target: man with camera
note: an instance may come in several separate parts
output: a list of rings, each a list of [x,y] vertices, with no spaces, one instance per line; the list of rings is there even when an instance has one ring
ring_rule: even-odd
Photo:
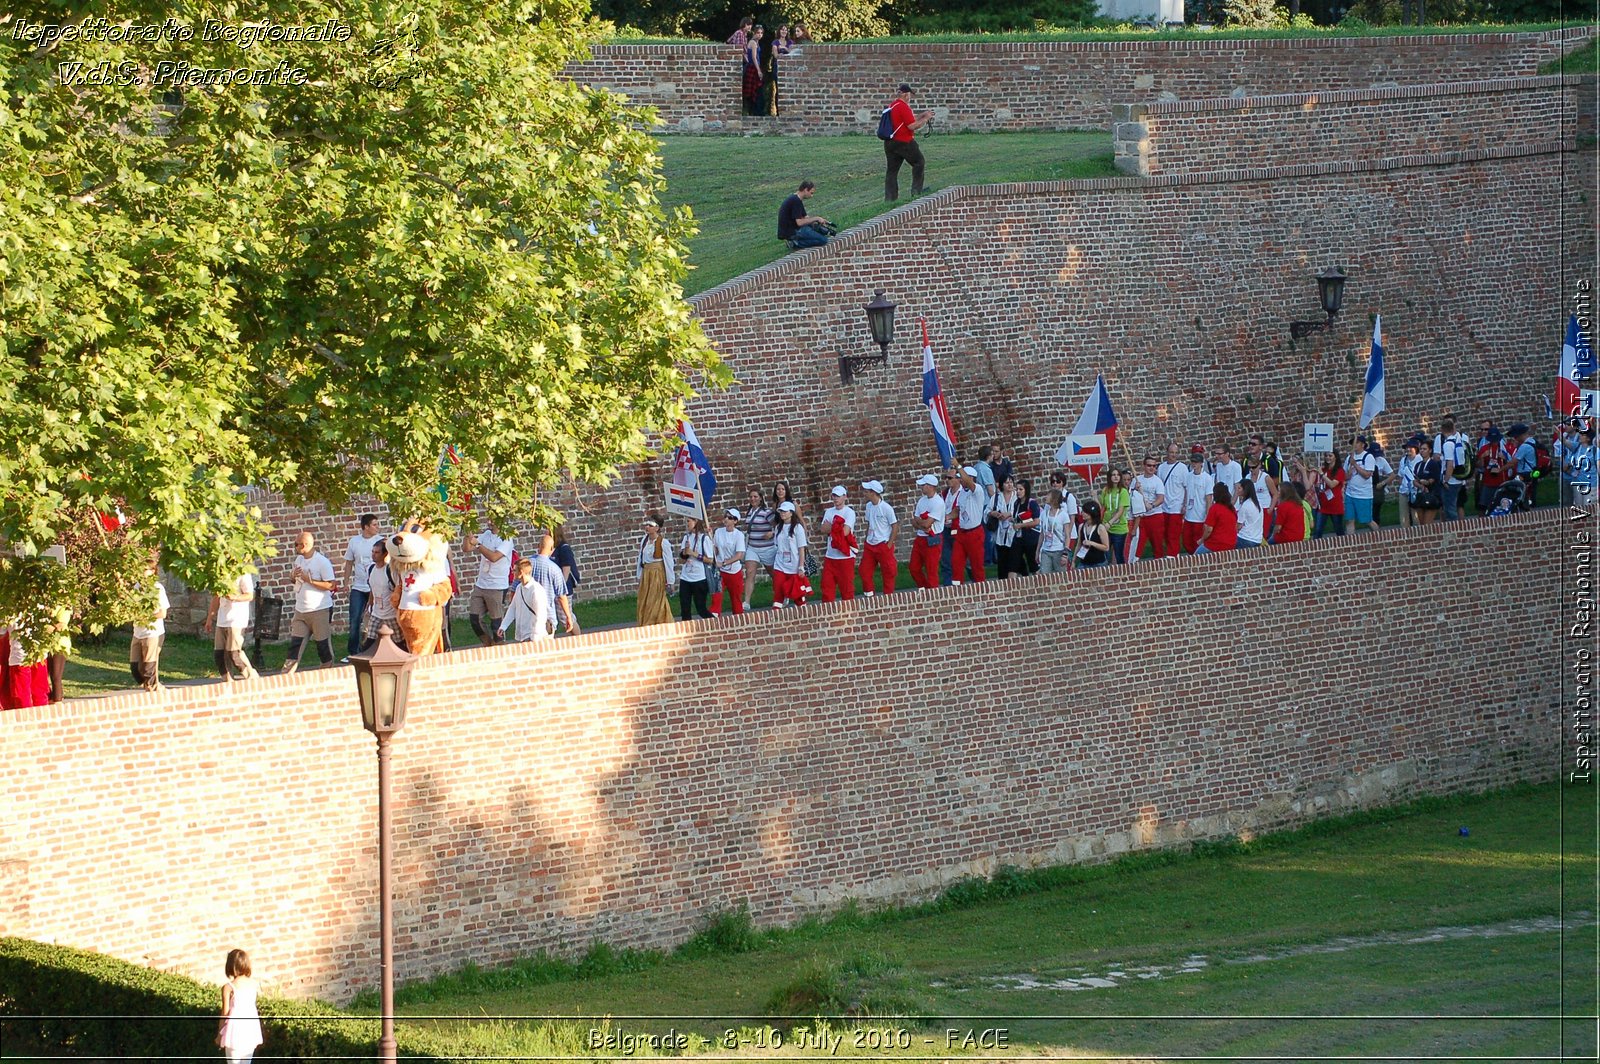
[[[809,215],[805,203],[815,192],[815,183],[807,178],[800,183],[795,193],[786,198],[778,213],[778,236],[796,250],[825,245],[834,229],[825,217]]]

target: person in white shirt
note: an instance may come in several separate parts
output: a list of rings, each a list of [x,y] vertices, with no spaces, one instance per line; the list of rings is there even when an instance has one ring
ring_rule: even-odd
[[[807,534],[793,501],[786,500],[778,505],[779,526],[775,538],[774,571],[774,609],[804,605],[810,590],[805,574],[805,558],[807,546]]]
[[[338,585],[332,562],[316,549],[314,535],[307,530],[297,536],[297,554],[292,564],[295,593],[295,608],[290,630],[291,637],[283,673],[293,673],[298,667],[308,639],[315,642],[320,662],[324,665],[331,663],[334,657],[331,642],[331,613],[333,606],[333,593]]]
[[[1237,485],[1244,477],[1243,467],[1233,458],[1230,446],[1224,444],[1217,449],[1212,473],[1214,482],[1226,485],[1237,499]]]
[[[1137,563],[1142,544],[1143,523],[1148,511],[1144,495],[1137,485],[1136,478],[1130,477],[1129,506],[1127,539],[1125,545],[1125,560],[1127,564]]]
[[[704,619],[710,619],[708,567],[714,560],[711,538],[707,530],[706,522],[698,518],[690,518],[687,532],[680,543],[678,553],[678,578],[680,617],[685,622],[692,620],[695,614]]]
[[[1370,450],[1370,440],[1365,434],[1355,437],[1345,463],[1346,480],[1345,491],[1346,518],[1352,532],[1358,531],[1364,526],[1373,531],[1379,530],[1378,516],[1374,511],[1374,486],[1380,476],[1378,459]]]
[[[831,490],[829,503],[822,516],[818,534],[825,547],[823,562],[821,598],[823,602],[833,602],[836,596],[848,600],[854,597],[856,557],[857,553],[854,534],[855,512],[847,503],[847,490],[841,485],[835,485]],[[842,521],[836,534],[835,518]]]
[[[1174,474],[1172,480],[1181,482],[1182,514],[1182,548],[1185,553],[1193,553],[1201,541],[1204,531],[1206,517],[1213,501],[1213,491],[1216,482],[1211,474],[1205,471],[1205,454],[1203,449],[1196,447],[1191,451],[1188,470]],[[1173,485],[1169,482],[1168,489],[1172,490]]]
[[[969,571],[973,582],[983,582],[986,575],[984,565],[985,535],[985,518],[990,508],[988,491],[978,481],[977,468],[965,465],[961,472],[961,486],[956,495],[954,515],[956,531],[952,562],[952,585],[959,585],[967,578]]]
[[[397,611],[392,599],[396,586],[396,576],[390,567],[387,541],[381,538],[374,546],[364,567],[371,592],[362,638],[362,649],[368,649],[375,645],[381,628],[387,625],[391,633],[391,638],[397,645],[404,646],[403,637],[399,629]]]
[[[1152,558],[1163,557],[1165,538],[1165,517],[1166,485],[1158,473],[1158,463],[1153,455],[1147,454],[1142,458],[1140,471],[1134,476],[1131,487],[1142,497],[1143,510],[1138,537],[1139,543],[1130,546],[1129,562],[1137,561],[1138,547],[1147,542],[1152,545]],[[1130,544],[1134,538],[1130,528]]]
[[[914,536],[910,561],[912,579],[918,588],[925,590],[938,586],[939,576],[939,559],[942,548],[945,519],[945,503],[939,492],[939,477],[929,474],[918,478],[917,485],[921,493],[913,511],[913,524]]]
[[[959,470],[947,468],[944,474],[944,481],[940,496],[944,506],[944,530],[942,540],[939,574],[941,586],[950,586],[952,582],[954,549],[957,536],[957,517],[956,502],[961,486],[961,475]]]
[[[515,546],[514,539],[500,537],[492,530],[486,529],[474,535],[470,534],[463,539],[462,550],[479,556],[478,574],[469,601],[469,622],[483,645],[493,645],[501,639],[499,633],[505,628],[498,623],[504,616],[507,595],[511,585],[510,574]],[[493,623],[485,624],[485,616]]]
[[[1255,482],[1246,477],[1238,484],[1236,510],[1237,522],[1236,549],[1259,547],[1265,539],[1265,518],[1264,511],[1257,494]]]
[[[746,535],[738,528],[743,516],[737,508],[731,508],[724,512],[723,526],[712,535],[714,563],[720,574],[722,589],[713,596],[713,615],[720,615],[722,601],[730,602],[734,615],[742,614],[744,607],[747,546]]]
[[[882,594],[891,594],[895,589],[898,576],[898,562],[893,545],[894,527],[897,523],[897,517],[893,509],[883,498],[883,485],[877,479],[861,483],[868,500],[864,509],[866,524],[866,535],[861,554],[860,577],[864,597],[873,597],[874,573],[879,573],[878,581]]]
[[[367,513],[360,516],[358,534],[350,537],[342,559],[341,583],[349,588],[347,645],[345,659],[356,653],[361,644],[361,636],[365,614],[371,604],[371,590],[365,576],[370,565],[372,549],[375,543],[383,541],[376,514]]]
[[[517,581],[512,590],[509,606],[498,624],[499,641],[504,642],[507,628],[513,628],[513,638],[515,642],[540,641],[552,638],[553,628],[550,597],[546,588],[534,579],[532,559],[520,559],[517,566]]]
[[[155,567],[151,566],[146,573],[146,580],[154,585],[153,591],[146,596],[153,605],[152,620],[133,625],[130,647],[130,671],[135,682],[147,691],[159,690],[159,660],[164,641],[165,621],[171,604],[165,586],[160,583]],[[20,646],[20,642],[13,638],[13,648]]]
[[[1075,537],[1075,523],[1073,515],[1067,512],[1065,505],[1065,496],[1061,488],[1051,488],[1046,495],[1046,503],[1041,514],[1038,562],[1039,572],[1049,574],[1066,571],[1072,568],[1072,547]]]
[[[246,572],[238,577],[228,592],[212,596],[203,630],[214,630],[213,653],[214,661],[219,673],[224,680],[232,682],[236,670],[240,679],[253,679],[258,675],[243,653],[245,629],[249,626],[251,607],[255,590],[255,578]]]
[[[1442,515],[1444,520],[1454,520],[1461,516],[1460,505],[1466,481],[1460,474],[1468,462],[1468,445],[1465,437],[1456,431],[1453,417],[1445,417],[1441,423],[1441,433],[1437,434],[1434,441],[1434,453],[1441,461],[1445,477],[1442,488]]]
[[[1185,503],[1184,488],[1186,469],[1179,456],[1179,446],[1175,443],[1169,443],[1166,449],[1166,458],[1157,468],[1157,476],[1163,484],[1163,498],[1158,517],[1154,510],[1148,517],[1156,518],[1152,532],[1153,557],[1176,557],[1182,547]]]

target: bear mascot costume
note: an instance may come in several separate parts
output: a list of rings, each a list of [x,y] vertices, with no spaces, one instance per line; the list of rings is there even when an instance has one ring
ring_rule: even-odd
[[[398,532],[389,539],[389,550],[394,559],[398,585],[391,598],[397,610],[397,621],[409,652],[418,656],[442,651],[442,607],[453,594],[444,542],[439,536],[418,529]]]

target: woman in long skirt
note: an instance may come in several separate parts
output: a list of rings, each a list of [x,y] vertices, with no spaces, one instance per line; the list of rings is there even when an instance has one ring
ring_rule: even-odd
[[[660,520],[651,515],[644,522],[644,534],[640,542],[636,558],[636,576],[639,582],[636,617],[638,626],[672,623],[673,618],[668,596],[674,577],[671,546],[662,538]]]

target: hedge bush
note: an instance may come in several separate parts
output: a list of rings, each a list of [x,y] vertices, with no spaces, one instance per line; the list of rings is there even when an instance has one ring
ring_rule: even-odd
[[[215,1057],[220,988],[99,954],[15,938],[0,938],[0,1043],[11,1057],[20,1052],[67,1053],[82,1057],[168,1059]],[[371,1059],[381,1028],[376,1017],[352,1015],[322,1003],[263,998],[258,1002],[266,1041],[254,1058],[260,1062],[295,1062],[334,1058]],[[441,1061],[473,1060],[495,1055],[562,1057],[591,1055],[577,1026],[547,1024],[531,1029],[496,1020],[442,1031],[426,1031],[408,1023],[396,1029],[400,1056],[408,1060]]]

